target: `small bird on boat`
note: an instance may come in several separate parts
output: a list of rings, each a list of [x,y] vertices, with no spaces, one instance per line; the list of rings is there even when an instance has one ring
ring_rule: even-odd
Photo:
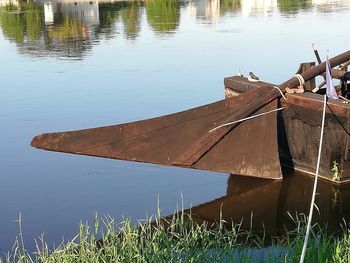
[[[259,77],[256,76],[253,72],[249,72],[249,75],[248,80],[254,82],[256,82],[260,80]]]
[[[244,76],[240,69],[238,69],[237,74],[238,76],[243,77]]]
[[[252,79],[259,80],[259,76],[258,78],[253,72],[249,72],[249,75]]]

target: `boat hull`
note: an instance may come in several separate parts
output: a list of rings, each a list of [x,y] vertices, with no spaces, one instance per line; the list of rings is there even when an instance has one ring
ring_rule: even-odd
[[[226,99],[206,105],[176,113],[145,120],[103,127],[80,130],[41,134],[32,139],[31,145],[37,148],[52,151],[148,163],[197,169],[271,179],[282,179],[282,174],[278,152],[277,127],[277,112],[243,122],[218,128],[219,125],[228,123],[241,118],[246,114],[246,108],[256,108],[252,101],[265,102],[260,98],[265,95],[267,91],[271,91],[271,87],[267,89],[260,89],[236,98]],[[276,109],[278,100],[274,99],[268,103],[263,104],[254,112],[257,114]]]
[[[306,92],[302,94],[286,94],[286,100],[281,99],[280,106],[285,108],[278,116],[278,140],[280,161],[282,165],[313,175],[315,175],[319,146],[321,121],[323,105],[323,96],[310,92]],[[326,114],[323,145],[322,149],[319,176],[325,179],[338,183],[350,182],[350,162],[349,157],[350,135],[350,108],[349,104],[345,104],[340,100],[328,100]],[[261,82],[250,82],[245,78],[237,76],[225,78],[225,97],[239,96],[242,93],[267,85],[274,85]],[[336,166],[339,170],[340,180],[334,180],[335,170]]]

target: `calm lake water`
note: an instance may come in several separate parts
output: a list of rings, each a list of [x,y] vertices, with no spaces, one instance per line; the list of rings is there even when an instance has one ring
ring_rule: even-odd
[[[122,123],[170,113],[212,102],[223,98],[223,77],[235,74],[239,68],[244,73],[252,71],[266,81],[279,83],[293,76],[300,62],[315,61],[310,43],[317,43],[323,59],[328,49],[331,56],[349,49],[350,37],[348,27],[350,16],[350,1],[246,0],[220,0],[177,1],[173,0],[121,1],[33,1],[24,2],[0,0],[0,140],[0,253],[10,249],[18,232],[18,225],[15,221],[22,213],[24,237],[28,251],[34,249],[34,238],[43,233],[50,245],[72,238],[77,232],[79,221],[91,221],[95,212],[102,216],[108,214],[119,220],[126,216],[136,219],[155,213],[159,196],[162,215],[170,215],[181,202],[182,194],[185,208],[194,207],[201,218],[216,220],[220,206],[224,202],[224,217],[240,220],[242,216],[250,218],[253,210],[257,229],[264,222],[272,232],[286,224],[292,224],[285,211],[307,212],[312,180],[299,174],[292,174],[282,182],[263,181],[223,174],[41,151],[30,147],[32,137],[43,132],[64,131]],[[349,218],[350,208],[345,199],[350,194],[349,187],[336,187],[322,182],[319,191],[320,222],[329,223],[334,230],[342,217]]]

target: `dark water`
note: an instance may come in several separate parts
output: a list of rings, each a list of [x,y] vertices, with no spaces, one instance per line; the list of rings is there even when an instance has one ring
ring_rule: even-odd
[[[269,236],[275,236],[282,233],[287,229],[294,230],[297,225],[296,220],[303,221],[308,214],[313,185],[313,178],[290,171],[284,171],[284,180],[278,181],[265,180],[239,176],[230,176],[227,181],[227,187],[226,194],[221,197],[193,207],[185,212],[193,214],[196,221],[200,223],[207,221],[211,223],[217,222],[220,218],[220,210],[222,219],[228,222],[232,220],[241,224],[243,229],[252,229],[257,233],[265,233]],[[316,198],[316,203],[320,210],[315,210],[313,220],[323,226],[327,226],[327,230],[331,233],[338,233],[345,222],[349,222],[350,216],[350,205],[347,203],[350,196],[350,185],[338,186],[332,185],[325,181],[320,180],[318,186],[318,192]]]
[[[328,48],[331,56],[349,49],[350,37],[347,26],[350,16],[350,1],[344,1],[208,1],[189,1],[157,0],[125,2],[63,1],[11,2],[0,0],[2,6],[0,14],[0,202],[0,251],[7,251],[13,243],[18,230],[16,219],[22,214],[25,241],[29,250],[33,249],[33,239],[43,232],[49,244],[58,244],[64,235],[66,240],[75,235],[80,220],[90,220],[95,212],[101,215],[109,214],[119,220],[124,216],[142,218],[156,211],[158,196],[163,215],[170,215],[181,202],[181,193],[186,208],[197,206],[203,218],[214,220],[218,215],[218,204],[223,202],[229,218],[250,217],[252,209],[258,226],[262,219],[273,230],[289,222],[284,211],[306,211],[311,185],[310,180],[302,175],[288,176],[284,182],[265,182],[249,178],[233,177],[223,174],[47,152],[34,149],[29,146],[32,137],[42,132],[71,130],[132,121],[170,113],[215,101],[223,97],[223,77],[235,74],[239,68],[245,73],[251,70],[267,81],[279,83],[293,75],[300,62],[314,60],[310,45],[314,42],[318,44],[322,58]],[[349,216],[346,199],[349,190],[323,183],[319,190],[320,222],[327,223],[336,228],[340,219]]]

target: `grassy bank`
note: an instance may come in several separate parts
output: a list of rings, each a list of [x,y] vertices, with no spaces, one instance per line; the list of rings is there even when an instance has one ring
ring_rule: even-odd
[[[130,220],[125,220],[117,225],[111,217],[95,218],[94,223],[90,225],[81,223],[79,232],[75,238],[68,242],[60,245],[51,251],[41,236],[36,241],[37,248],[35,253],[29,253],[25,250],[20,232],[12,252],[8,253],[5,262],[299,262],[299,258],[303,244],[305,228],[305,220],[296,220],[296,228],[292,231],[288,231],[280,237],[276,237],[266,241],[264,236],[256,235],[249,231],[242,230],[239,225],[231,225],[223,221],[213,225],[195,223],[190,216],[180,212],[171,218],[160,218],[150,219],[145,222],[140,221],[138,226],[132,226]],[[327,235],[317,224],[313,229],[309,242],[305,262],[350,262],[350,233],[346,228],[341,236],[337,237]]]

